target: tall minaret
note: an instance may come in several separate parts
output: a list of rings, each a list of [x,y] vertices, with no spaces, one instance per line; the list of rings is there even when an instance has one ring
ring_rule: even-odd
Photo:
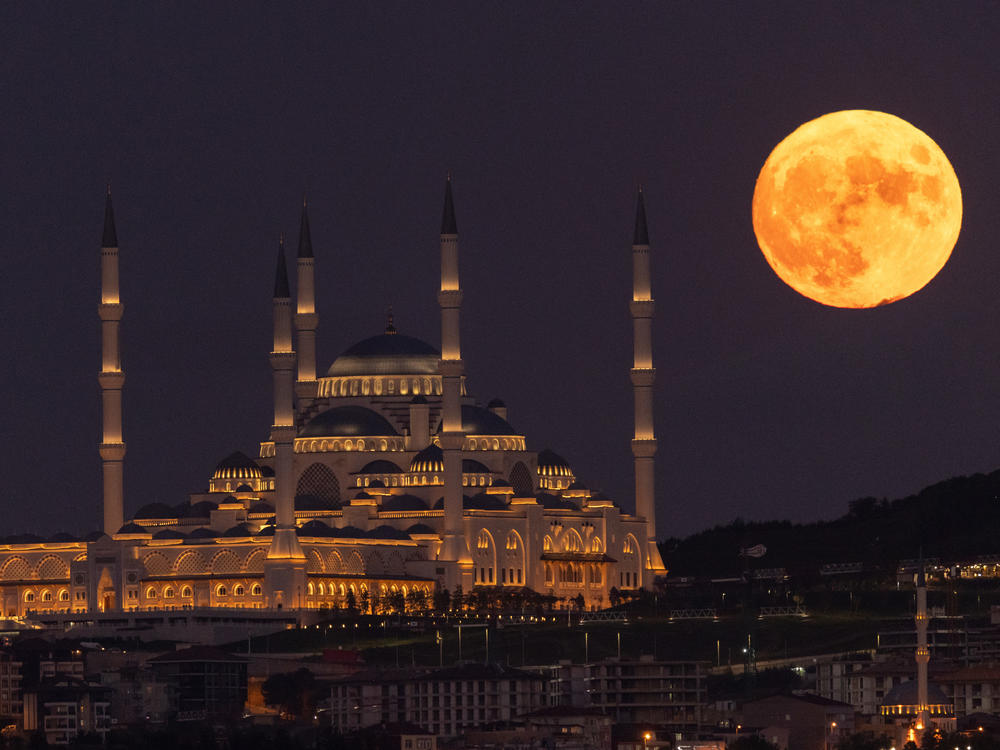
[[[314,259],[306,201],[303,199],[297,259],[296,313],[294,319],[297,336],[298,374],[295,388],[300,410],[306,409],[316,396],[317,391],[315,342],[318,317],[315,304]]]
[[[633,366],[630,372],[634,395],[635,426],[632,450],[634,458],[636,513],[647,521],[646,569],[654,574],[666,572],[656,542],[654,459],[657,447],[653,421],[653,384],[655,379],[651,343],[651,327],[655,304],[651,293],[649,241],[643,191],[640,185],[638,192],[636,219],[632,249],[633,267],[633,294],[629,309],[633,320],[634,354]],[[647,576],[644,585],[652,584],[652,576]]]
[[[102,441],[99,448],[103,469],[103,532],[111,536],[123,526],[123,459],[126,451],[122,428],[122,391],[125,375],[121,365],[119,328],[123,313],[119,290],[118,242],[113,212],[110,185],[107,193],[101,255],[101,299],[98,310],[101,321],[102,337],[102,366],[99,378],[102,395]]]
[[[462,450],[464,439],[461,410],[461,382],[464,372],[460,343],[460,310],[462,295],[459,279],[458,255],[459,251],[458,233],[452,194],[451,173],[447,177],[440,237],[441,263],[441,282],[438,299],[441,310],[442,344],[440,371],[442,378],[442,414],[441,443],[444,459],[444,544],[441,553],[442,559],[471,563],[463,532]]]
[[[273,351],[269,355],[274,377],[274,423],[271,429],[271,438],[275,444],[275,486],[276,526],[265,564],[265,575],[270,606],[296,609],[302,606],[304,599],[304,574],[305,556],[297,538],[294,511],[294,465],[293,446],[295,435],[295,424],[293,408],[293,381],[296,355],[292,345],[291,304],[283,238],[279,243],[273,302]]]
[[[918,695],[918,728],[927,730],[928,696],[928,665],[930,657],[927,641],[928,615],[927,610],[926,586],[923,557],[921,551],[917,575],[916,590],[917,605],[915,619],[917,639],[917,645],[915,656],[917,667]]]

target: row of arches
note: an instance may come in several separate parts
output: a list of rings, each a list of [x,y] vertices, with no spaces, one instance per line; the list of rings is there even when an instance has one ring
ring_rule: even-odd
[[[338,397],[378,395],[442,395],[442,381],[439,375],[420,377],[366,377],[324,378],[319,381],[319,397]],[[464,396],[464,377],[461,389]]]
[[[394,451],[405,451],[405,439],[401,437],[367,437],[365,438],[295,438],[293,451],[297,453],[338,452],[365,451],[379,452]]]
[[[0,575],[1,580],[29,580],[33,579],[50,580],[68,579],[70,574],[70,566],[67,561],[57,555],[46,555],[32,565],[27,558],[20,556],[10,557],[3,565]]]
[[[263,575],[266,549],[258,547],[243,557],[228,549],[219,551],[209,557],[198,550],[187,550],[172,561],[161,552],[151,552],[142,559],[147,573],[154,576],[219,574],[224,575],[242,574]],[[357,549],[343,552],[333,549],[324,553],[313,548],[309,554],[309,572],[323,572],[354,575],[363,575],[369,572],[380,572],[386,568],[386,563],[378,551],[372,551],[367,561]],[[402,570],[401,556],[398,565]],[[397,562],[393,556],[392,565]]]
[[[147,586],[144,592],[146,603],[162,600],[169,602],[176,599],[180,599],[182,604],[187,604],[194,600],[194,590],[192,586],[187,584],[178,586],[168,584],[163,586],[151,585]],[[240,582],[234,584],[222,583],[216,584],[212,592],[216,598],[223,599],[230,596],[243,597],[248,595],[254,597],[263,597],[263,589],[260,583],[247,584]]]

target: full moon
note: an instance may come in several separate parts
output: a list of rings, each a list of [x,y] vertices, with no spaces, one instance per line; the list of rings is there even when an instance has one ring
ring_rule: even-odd
[[[846,308],[866,308],[887,304],[909,296],[926,285],[948,261],[961,229],[962,201],[958,179],[947,157],[928,135],[896,116],[874,111],[850,110],[830,113],[801,125],[774,148],[758,176],[752,203],[753,226],[761,251],[777,275],[799,293],[825,305]]]

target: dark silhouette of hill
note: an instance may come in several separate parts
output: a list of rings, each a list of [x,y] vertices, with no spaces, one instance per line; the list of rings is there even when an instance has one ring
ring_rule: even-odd
[[[867,497],[850,501],[847,514],[834,520],[797,524],[786,521],[748,522],[738,519],[682,539],[668,539],[661,543],[661,552],[671,576],[724,576],[739,574],[745,565],[739,549],[764,544],[768,553],[762,558],[749,560],[752,568],[784,567],[791,572],[808,573],[825,564],[862,563],[868,571],[879,569],[894,570],[899,560],[916,559],[922,546],[924,557],[938,558],[943,562],[973,559],[978,556],[1000,554],[1000,470],[990,473],[954,478],[932,485],[911,496],[890,501]]]

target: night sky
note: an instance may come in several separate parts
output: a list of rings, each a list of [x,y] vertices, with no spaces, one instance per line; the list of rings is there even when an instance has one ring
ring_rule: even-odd
[[[484,403],[499,395],[531,448],[551,447],[569,460],[581,480],[632,507],[630,259],[636,182],[646,185],[657,306],[655,323],[658,533],[679,536],[736,518],[808,520],[841,516],[851,498],[903,496],[939,479],[1000,467],[999,253],[1000,7],[983,3],[528,3],[368,4],[324,10],[304,4],[67,4],[5,3],[0,7],[0,146],[3,342],[2,532],[87,532],[100,524],[98,267],[105,185],[112,182],[122,256],[126,515],[153,500],[174,504],[206,486],[217,460],[238,448],[254,456],[271,423],[271,295],[278,234],[296,242],[302,194],[308,194],[317,267],[319,370],[354,342],[382,331],[389,304],[399,331],[439,345],[438,238],[445,173],[452,169],[461,245],[462,341],[470,391]],[[964,194],[964,227],[950,262],[924,290],[891,306],[858,312],[824,307],[785,287],[757,249],[749,214],[755,178],[773,146],[801,123],[830,111],[855,108],[886,110],[934,137],[954,165]]]

